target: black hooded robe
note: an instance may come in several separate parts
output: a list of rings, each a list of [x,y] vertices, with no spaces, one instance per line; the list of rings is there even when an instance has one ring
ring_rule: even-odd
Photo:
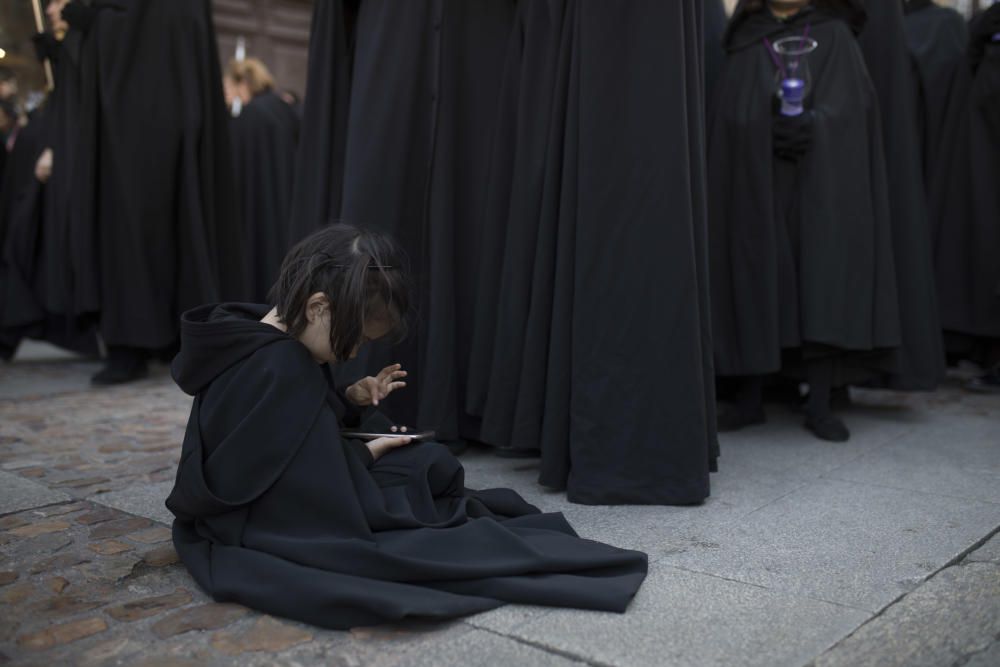
[[[192,306],[244,293],[240,226],[235,218],[230,149],[217,48],[209,0],[116,0],[97,12],[83,47],[84,104],[81,112],[82,160],[77,179],[77,216],[72,225],[72,246],[80,268],[73,289],[76,312],[95,314],[106,345],[159,351],[177,343],[179,315]]]
[[[173,365],[174,378],[185,391],[195,395],[175,485],[166,505],[175,515],[173,541],[182,560],[200,586],[217,600],[236,602],[262,611],[336,629],[415,618],[442,619],[490,609],[511,602],[624,612],[646,574],[646,555],[579,538],[561,514],[542,514],[509,489],[466,490],[462,467],[443,445],[432,443],[412,444],[392,451],[373,462],[363,443],[341,440],[340,427],[364,417],[371,425],[379,416],[354,414],[333,386],[329,367],[317,364],[302,344],[261,321],[269,306],[231,305],[201,307],[184,316],[181,351]]]
[[[997,363],[1000,359],[1000,210],[1000,108],[1000,42],[993,41],[993,36],[1000,32],[1000,5],[994,5],[970,23],[970,55],[959,71],[948,111],[946,144],[950,147],[950,156],[936,165],[932,202],[934,206],[936,271],[943,325],[950,353],[984,363]]]
[[[783,351],[793,350],[802,361],[818,355],[836,355],[838,383],[892,366],[891,352],[901,341],[888,191],[877,101],[853,32],[839,14],[808,8],[787,21],[778,21],[767,11],[747,12],[737,9],[725,38],[728,57],[718,85],[716,111],[710,126],[709,163],[712,312],[717,372],[723,376],[767,375],[783,368]],[[809,58],[813,86],[806,105],[813,115],[812,147],[796,164],[775,159],[772,146],[776,67],[766,42],[806,32],[819,43]]]
[[[922,171],[922,157],[916,103],[918,86],[904,28],[902,3],[894,0],[880,0],[866,3],[868,20],[860,37],[861,47],[877,94],[881,116],[892,223],[892,237],[898,290],[901,342],[894,371],[875,381],[890,388],[906,390],[934,390],[945,374],[945,361],[935,283],[931,231]]]
[[[932,190],[930,179],[935,167],[945,153],[945,148],[942,144],[946,109],[952,96],[958,69],[966,63],[965,57],[968,40],[968,30],[964,18],[956,10],[938,5],[931,0],[909,0],[906,4],[904,23],[907,43],[915,65],[918,88],[918,112],[926,192],[930,197]]]
[[[281,263],[290,243],[290,222],[289,218],[299,127],[299,120],[295,110],[273,91],[266,91],[255,96],[230,123],[237,204],[236,214],[243,230],[243,248],[248,291],[254,301],[264,301],[277,278]]]

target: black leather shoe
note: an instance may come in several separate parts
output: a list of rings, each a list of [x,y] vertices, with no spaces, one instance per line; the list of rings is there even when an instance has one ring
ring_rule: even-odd
[[[809,430],[819,439],[832,442],[845,442],[849,440],[850,436],[850,432],[842,420],[831,414],[827,414],[819,416],[807,415],[804,426]]]

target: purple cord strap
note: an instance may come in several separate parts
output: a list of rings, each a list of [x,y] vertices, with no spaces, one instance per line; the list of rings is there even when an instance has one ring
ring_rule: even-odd
[[[787,77],[787,73],[781,60],[777,55],[770,40],[764,36],[763,41],[767,50],[777,68],[781,71],[783,77]],[[808,39],[811,27],[811,22],[806,24],[801,40],[805,40]]]

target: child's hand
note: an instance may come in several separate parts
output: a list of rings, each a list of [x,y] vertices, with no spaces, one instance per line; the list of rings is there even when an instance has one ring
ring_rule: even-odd
[[[406,386],[406,382],[400,380],[408,375],[406,371],[401,370],[400,363],[385,367],[376,377],[365,377],[349,387],[346,392],[347,398],[354,404],[361,407],[372,405],[377,406],[379,402],[391,393]]]
[[[395,437],[384,437],[373,440],[366,443],[374,459],[377,460],[383,455],[391,450],[412,443],[412,438],[406,435]]]

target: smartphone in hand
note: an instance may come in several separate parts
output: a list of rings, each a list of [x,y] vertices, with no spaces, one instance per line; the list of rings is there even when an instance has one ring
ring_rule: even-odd
[[[412,442],[433,440],[435,437],[435,431],[423,431],[391,432],[382,433],[370,432],[364,432],[347,429],[340,432],[342,437],[350,439],[356,439],[364,441],[370,441],[383,438],[410,437]]]

